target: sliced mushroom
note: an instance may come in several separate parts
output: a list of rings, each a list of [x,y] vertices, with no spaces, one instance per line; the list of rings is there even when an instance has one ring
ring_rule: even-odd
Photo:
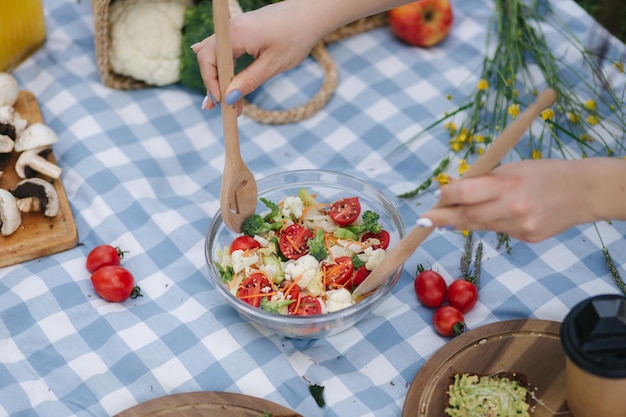
[[[40,178],[29,178],[21,181],[10,191],[17,199],[17,206],[19,210],[23,212],[38,211],[42,211],[45,216],[49,217],[53,217],[58,214],[59,206],[58,196],[52,184]]]
[[[45,147],[57,142],[58,138],[55,132],[48,126],[42,123],[33,123],[27,127],[22,133],[17,136],[14,150],[17,152],[21,152],[26,150]]]
[[[21,214],[17,206],[17,202],[12,193],[4,189],[0,189],[0,234],[3,236],[8,236],[17,230],[21,223]]]
[[[10,159],[12,151],[14,147],[14,130],[12,126],[0,123],[0,176],[1,178],[4,169],[7,165]],[[13,133],[13,138],[8,134]],[[7,134],[2,133],[6,132]]]
[[[38,173],[42,174],[51,178],[56,179],[60,177],[62,170],[62,168],[46,159],[47,157],[53,150],[49,147],[42,147],[44,148],[39,148],[27,150],[21,153],[15,164],[15,172],[21,179],[34,177]]]
[[[5,72],[0,72],[0,105],[6,105],[13,106],[17,100],[19,92],[19,86],[16,79],[9,73]]]
[[[12,138],[14,139],[22,133],[26,128],[28,124],[27,120],[23,119],[20,114],[20,113],[16,111],[14,107],[8,105],[0,106],[0,123],[9,125],[13,127],[15,136]]]

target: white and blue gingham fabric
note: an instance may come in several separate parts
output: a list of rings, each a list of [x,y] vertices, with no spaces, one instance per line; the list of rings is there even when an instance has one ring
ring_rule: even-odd
[[[145,401],[173,393],[197,391],[226,391],[262,397],[293,409],[305,416],[399,416],[410,384],[424,362],[447,341],[431,328],[432,311],[420,306],[412,289],[417,264],[431,265],[449,281],[458,276],[464,238],[457,232],[436,232],[407,260],[405,271],[389,298],[354,328],[322,340],[292,340],[273,335],[242,320],[209,283],[203,243],[212,216],[217,210],[224,157],[220,113],[200,110],[203,95],[175,85],[134,91],[116,91],[101,85],[95,62],[92,7],[89,1],[44,0],[48,37],[45,46],[13,72],[23,89],[32,91],[39,100],[44,119],[61,137],[54,150],[78,229],[80,244],[76,248],[47,257],[0,269],[0,416],[109,416]],[[305,168],[337,170],[371,181],[396,202],[408,228],[435,199],[429,194],[406,201],[394,197],[424,181],[448,150],[448,134],[441,128],[395,153],[401,144],[452,108],[445,96],[463,85],[476,85],[493,5],[490,0],[454,1],[455,23],[449,38],[439,46],[425,51],[400,44],[386,27],[342,40],[327,47],[339,69],[340,81],[336,94],[321,112],[302,122],[281,126],[264,125],[241,116],[239,121],[243,157],[258,178],[278,171]],[[592,295],[618,292],[606,267],[595,227],[587,224],[535,245],[513,241],[511,254],[498,247],[495,233],[478,233],[484,244],[479,304],[465,317],[470,328],[505,319],[536,318],[560,321],[574,304]],[[95,295],[84,263],[90,248],[108,242],[129,251],[122,263],[133,272],[145,296],[120,303],[107,303]],[[307,100],[319,87],[321,73],[314,61],[308,60],[299,67],[270,81],[253,98],[263,108],[292,107]],[[593,20],[571,0],[551,0],[559,15],[583,41],[592,36]],[[626,223],[597,224],[604,242],[622,273],[626,268]],[[324,386],[325,407],[319,408],[309,392],[307,381]],[[626,54],[624,45],[612,39],[610,54]]]

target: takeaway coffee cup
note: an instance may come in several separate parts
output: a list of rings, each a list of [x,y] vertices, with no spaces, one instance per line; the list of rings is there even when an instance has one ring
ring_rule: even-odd
[[[575,306],[564,319],[561,328],[561,342],[566,355],[566,400],[571,415],[575,417],[626,417],[626,297],[618,295],[600,295],[585,300]]]

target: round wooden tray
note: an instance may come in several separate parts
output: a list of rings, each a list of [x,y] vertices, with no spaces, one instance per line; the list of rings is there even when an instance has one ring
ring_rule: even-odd
[[[301,415],[287,408],[275,403],[259,398],[242,394],[223,392],[194,392],[169,395],[153,399],[132,407],[116,415],[115,417],[302,417]]]
[[[497,322],[474,329],[453,339],[436,352],[424,365],[414,379],[407,395],[403,408],[402,417],[432,417],[445,416],[445,408],[449,378],[456,373],[466,373],[489,374],[506,371],[521,372],[527,376],[537,399],[534,403],[533,417],[551,417],[568,410],[565,401],[565,356],[560,343],[560,323],[552,321],[530,319]]]

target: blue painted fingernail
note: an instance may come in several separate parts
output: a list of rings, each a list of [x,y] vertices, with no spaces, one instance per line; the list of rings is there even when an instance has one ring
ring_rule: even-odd
[[[441,189],[436,189],[433,193],[434,196],[438,201],[441,197],[441,193],[442,195]]]
[[[206,109],[207,104],[209,100],[208,94],[207,96],[205,96],[203,100],[201,105],[201,109]]]
[[[416,223],[416,226],[419,228],[429,228],[433,226],[433,222],[430,219],[426,218],[419,218]]]
[[[442,226],[437,228],[439,229],[437,230],[444,231],[451,231],[455,230],[454,226]]]
[[[232,91],[226,95],[225,100],[226,104],[231,105],[232,105],[238,101],[242,96],[242,94],[240,90],[234,90]]]

